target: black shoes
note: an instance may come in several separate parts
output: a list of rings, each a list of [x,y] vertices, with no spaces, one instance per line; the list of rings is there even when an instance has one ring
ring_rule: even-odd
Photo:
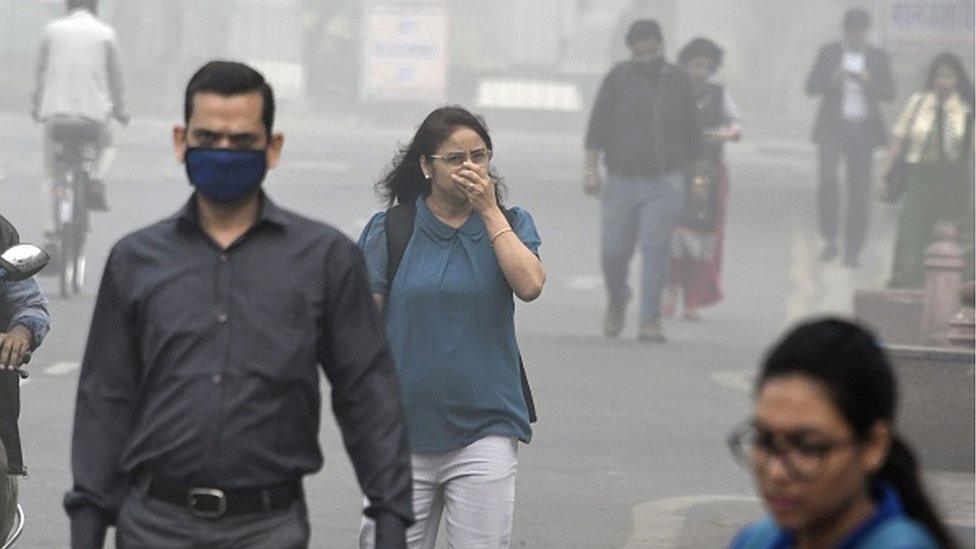
[[[638,335],[638,341],[654,343],[666,343],[667,339],[664,333],[660,323],[656,322],[646,323],[641,326]]]

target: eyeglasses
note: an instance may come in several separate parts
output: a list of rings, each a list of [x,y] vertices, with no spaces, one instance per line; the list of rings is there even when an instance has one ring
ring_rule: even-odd
[[[486,166],[493,155],[492,149],[479,149],[469,153],[465,152],[459,152],[442,155],[432,154],[427,156],[430,158],[442,160],[446,164],[453,169],[461,168],[466,160],[470,159],[471,162],[479,166]]]
[[[767,431],[758,429],[751,424],[745,424],[731,433],[727,440],[731,452],[737,463],[750,471],[766,467],[773,456],[779,459],[792,477],[802,481],[814,480],[822,473],[828,458],[833,451],[856,444],[853,439],[834,441],[812,441],[809,434],[794,434],[778,437]]]

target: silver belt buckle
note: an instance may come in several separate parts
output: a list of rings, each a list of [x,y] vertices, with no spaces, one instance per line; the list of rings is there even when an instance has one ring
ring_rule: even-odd
[[[224,515],[227,505],[225,493],[221,489],[211,488],[196,487],[188,489],[187,501],[187,505],[192,514],[202,518],[218,518]],[[205,504],[202,509],[201,504]]]

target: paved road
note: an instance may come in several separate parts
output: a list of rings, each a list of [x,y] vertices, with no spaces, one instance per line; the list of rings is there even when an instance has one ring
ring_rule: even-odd
[[[597,205],[578,191],[579,136],[534,134],[496,128],[496,161],[510,188],[509,204],[521,205],[533,212],[543,238],[543,256],[551,273],[544,298],[519,310],[519,333],[540,413],[533,444],[520,448],[519,494],[513,546],[537,548],[721,547],[740,525],[760,514],[748,476],[733,463],[724,445],[725,434],[749,413],[749,383],[762,350],[793,320],[815,312],[850,312],[851,288],[882,283],[891,245],[891,212],[878,209],[864,268],[856,273],[816,263],[817,243],[812,236],[812,161],[801,149],[744,144],[732,149],[732,193],[726,269],[726,299],[700,323],[672,322],[667,327],[672,343],[661,347],[637,344],[633,316],[623,339],[609,342],[598,335],[603,302],[597,259]],[[54,330],[31,366],[33,375],[24,389],[23,431],[31,476],[20,484],[30,521],[22,546],[30,548],[65,547],[68,525],[59,503],[70,482],[68,444],[77,371],[98,278],[109,247],[121,234],[175,211],[190,193],[180,166],[172,160],[169,122],[137,119],[119,139],[120,155],[109,181],[112,211],[96,218],[90,246],[90,275],[83,295],[67,302],[53,298]],[[289,116],[286,104],[280,127],[288,134],[282,166],[268,178],[267,189],[280,204],[327,221],[354,235],[378,207],[371,188],[398,144],[409,139],[410,129],[360,129],[318,123],[314,117]],[[0,208],[19,226],[26,240],[40,240],[40,132],[21,115],[0,114]],[[322,433],[326,470],[305,481],[312,512],[313,547],[352,547],[360,513],[360,495],[333,423],[325,421]],[[973,474],[930,473],[951,519],[972,544]],[[55,285],[45,279],[43,286],[53,294]]]

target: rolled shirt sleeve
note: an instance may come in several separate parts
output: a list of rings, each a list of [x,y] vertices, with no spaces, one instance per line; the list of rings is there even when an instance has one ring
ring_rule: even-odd
[[[8,330],[16,325],[21,325],[27,328],[33,336],[31,346],[33,350],[41,345],[50,328],[50,316],[48,310],[49,301],[43,296],[37,283],[32,277],[21,281],[3,283],[0,287],[0,292],[4,301],[8,304],[8,308],[12,311],[11,319],[6,329]]]
[[[524,245],[534,254],[538,257],[540,257],[541,238],[535,225],[534,220],[529,212],[520,207],[513,207],[511,225],[513,230]]]

